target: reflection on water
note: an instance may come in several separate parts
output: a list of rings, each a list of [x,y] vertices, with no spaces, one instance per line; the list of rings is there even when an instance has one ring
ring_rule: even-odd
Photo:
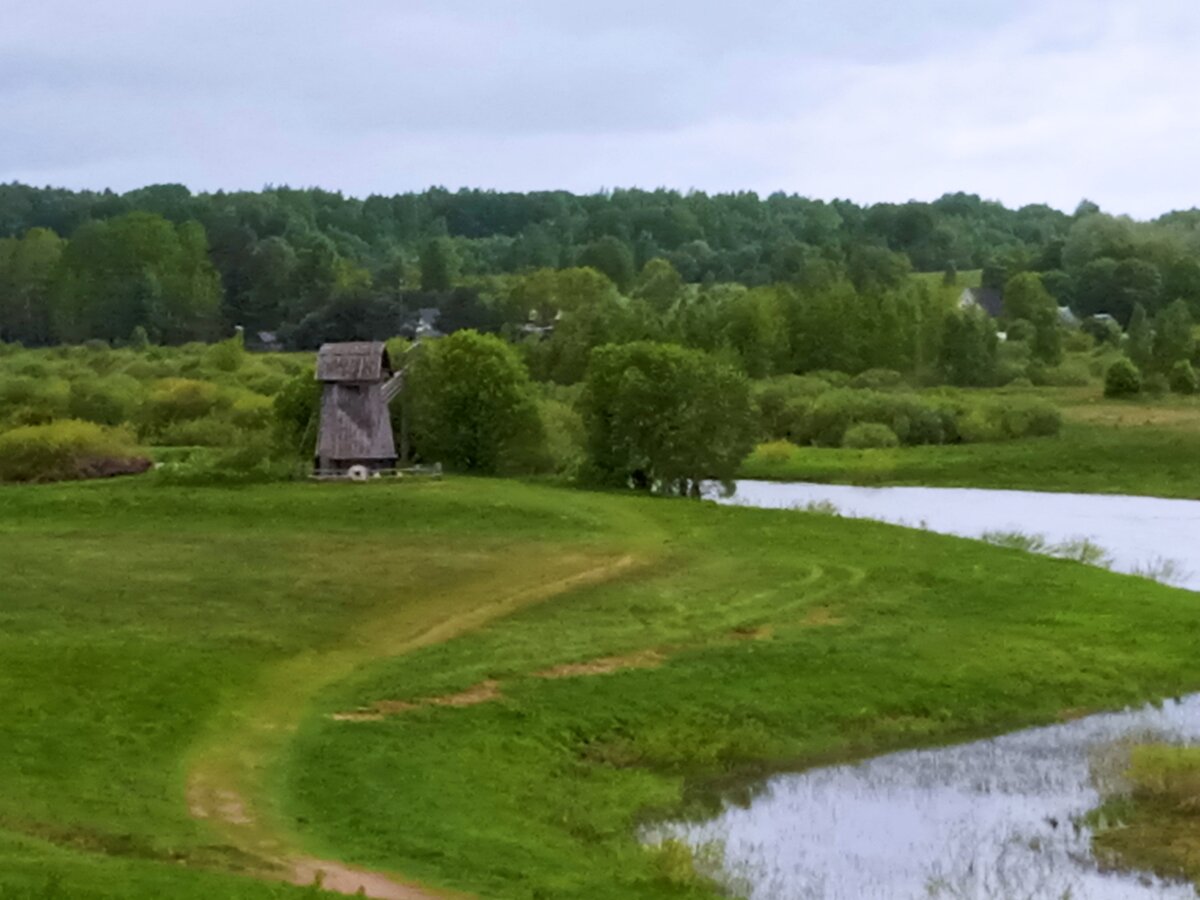
[[[1123,740],[1151,733],[1160,739],[1181,743],[1200,743],[1200,695],[1161,707],[1094,716],[1061,725],[1027,730],[985,741],[939,749],[892,754],[863,762],[771,778],[747,809],[729,805],[717,818],[700,824],[674,823],[657,828],[648,838],[678,837],[697,847],[715,841],[723,845],[727,871],[750,886],[750,900],[905,900],[909,898],[967,898],[1049,900],[1171,900],[1197,897],[1192,887],[1138,875],[1100,872],[1090,853],[1090,831],[1075,820],[1101,801],[1090,774],[1090,759]]]
[[[967,745],[894,754],[867,761],[771,778],[747,808],[728,804],[718,817],[703,823],[672,823],[655,828],[647,840],[677,837],[698,848],[715,841],[722,849],[728,881],[753,900],[905,900],[909,898],[961,898],[965,900],[1171,900],[1197,897],[1193,888],[1142,875],[1100,871],[1090,852],[1090,830],[1077,819],[1101,801],[1090,772],[1090,759],[1146,732],[1177,743],[1200,743],[1200,695],[1162,707],[1095,716],[1058,726],[1033,729]],[[718,502],[773,508],[835,508],[840,515],[875,519],[969,537],[997,531],[1042,535],[1048,545],[1088,540],[1106,550],[1115,570],[1144,573],[1166,561],[1176,584],[1200,591],[1200,502],[1134,497],[930,488],[875,488],[740,481],[735,494]]]
[[[767,508],[826,508],[848,517],[867,518],[968,537],[979,537],[988,532],[1018,532],[1045,537],[1047,544],[1064,544],[1084,537],[1105,550],[1112,560],[1112,567],[1121,572],[1149,574],[1171,568],[1171,583],[1200,591],[1200,501],[1174,500],[1148,497],[917,487],[869,488],[801,483],[780,483],[744,480],[736,482],[736,492],[728,499],[709,494],[719,502]]]

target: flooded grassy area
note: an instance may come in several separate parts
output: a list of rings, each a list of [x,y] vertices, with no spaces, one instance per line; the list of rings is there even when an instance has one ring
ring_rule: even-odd
[[[1109,757],[1128,758],[1129,742],[1153,733],[1161,741],[1192,743],[1200,740],[1200,696],[1152,707],[1088,717],[979,742],[888,755],[860,762],[770,778],[747,800],[727,801],[719,815],[705,822],[668,824],[646,832],[649,841],[682,840],[702,856],[718,850],[720,876],[734,893],[756,900],[889,900],[902,897],[1055,900],[1067,897],[1091,900],[1183,900],[1196,896],[1192,885],[1131,870],[1133,858],[1113,869],[1111,854],[1092,855],[1093,834],[1103,818],[1089,815],[1108,789],[1107,777],[1124,775],[1125,763],[1109,764]],[[1134,748],[1132,772],[1139,786],[1169,770],[1177,775],[1171,783],[1185,795],[1196,788],[1195,777],[1181,778],[1176,754],[1194,760],[1195,748]],[[1158,865],[1136,865],[1174,876]],[[1168,753],[1174,764],[1164,768],[1162,760]]]

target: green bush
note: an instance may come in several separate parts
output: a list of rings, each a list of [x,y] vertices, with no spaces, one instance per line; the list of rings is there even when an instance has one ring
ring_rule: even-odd
[[[828,392],[817,398],[809,408],[802,424],[796,426],[792,438],[796,443],[832,447],[841,446],[846,433],[852,426],[862,423],[874,423],[887,426],[904,445],[939,444],[954,440],[957,436],[954,411],[949,405],[908,393],[887,393],[863,390],[842,389]]]
[[[126,375],[115,375],[104,378],[76,381],[71,384],[68,406],[68,413],[71,418],[107,425],[118,425],[129,421],[134,415],[140,400],[142,389],[136,380]]]
[[[158,382],[152,389],[143,404],[139,416],[139,423],[144,433],[154,434],[173,424],[203,418],[214,412],[222,402],[221,392],[217,385],[199,380],[172,378]]]
[[[48,369],[43,369],[41,376],[18,375],[0,378],[0,419],[18,425],[41,424],[67,417],[70,397],[70,383],[60,378],[52,377]]]
[[[1188,395],[1195,394],[1200,386],[1195,370],[1188,360],[1180,360],[1172,365],[1169,375],[1169,385],[1172,392]]]
[[[1126,357],[1120,357],[1109,366],[1105,374],[1104,393],[1105,397],[1120,397],[1136,395],[1142,390],[1142,379],[1137,367]]]
[[[1064,362],[1057,366],[1048,366],[1035,365],[1030,367],[1030,376],[1034,384],[1041,386],[1070,387],[1075,386],[1085,386],[1091,383],[1092,377],[1087,362],[1079,359],[1072,359]]]
[[[125,365],[123,373],[141,382],[170,378],[178,375],[177,367],[169,360],[158,360],[149,358],[149,352],[144,356],[137,358]]]
[[[240,329],[235,335],[228,339],[211,345],[204,352],[204,358],[207,365],[218,371],[227,372],[236,372],[242,365],[245,359],[244,334]]]
[[[780,464],[785,463],[793,457],[796,452],[795,445],[789,441],[783,440],[778,440],[760,444],[755,448],[751,456],[752,461],[770,464]]]
[[[991,416],[982,408],[973,408],[964,412],[957,424],[960,439],[965,443],[987,443],[1003,441],[1005,437],[1001,422]]]
[[[523,466],[510,464],[515,471],[544,471],[573,478],[581,471],[586,459],[586,433],[582,417],[577,410],[570,405],[557,400],[540,398],[537,402],[539,416],[541,420],[544,439],[537,453],[542,461],[540,466],[529,465]]]
[[[229,419],[236,427],[246,430],[257,430],[266,428],[271,424],[273,417],[273,399],[248,391],[238,391],[233,394],[228,412]]]
[[[1089,352],[1096,346],[1097,340],[1089,333],[1081,329],[1071,329],[1064,332],[1063,343],[1063,350],[1069,353],[1082,353]]]
[[[1009,324],[1006,331],[1007,341],[1012,342],[1031,342],[1036,333],[1036,328],[1031,322],[1025,319],[1016,319]]]
[[[830,384],[822,379],[810,376],[785,375],[756,382],[752,385],[753,395],[759,411],[761,423],[761,435],[768,440],[790,438],[794,423],[806,413],[814,398],[830,390]]]
[[[238,380],[241,385],[255,393],[268,397],[272,397],[279,393],[287,382],[289,377],[285,372],[263,366],[252,367],[244,366],[239,372]]]
[[[886,425],[868,422],[856,424],[847,430],[842,442],[843,447],[849,449],[889,448],[899,446],[899,440],[896,434]]]
[[[225,417],[217,416],[208,416],[198,419],[192,419],[170,423],[155,432],[154,443],[158,445],[186,447],[227,447],[237,443],[240,433],[239,429]]]
[[[899,372],[894,370],[882,368],[874,368],[863,371],[850,380],[849,385],[854,388],[860,389],[883,390],[904,387],[904,376]]]
[[[1005,384],[1016,378],[1028,376],[1031,365],[1031,353],[1029,344],[1024,342],[1005,341],[999,344],[996,353],[996,368],[995,375],[997,383]]]
[[[50,424],[20,427],[0,435],[0,481],[39,482],[76,479],[139,472],[149,467],[149,462],[138,454],[131,434],[127,430],[107,428],[95,423],[72,420],[62,420]]]
[[[851,376],[844,372],[836,370],[823,369],[821,370],[815,370],[805,373],[807,377],[821,380],[831,387],[838,388],[849,387]]]
[[[280,446],[287,447],[297,456],[310,459],[314,456],[318,434],[319,412],[322,394],[322,385],[316,381],[314,371],[311,365],[290,378],[273,400],[273,411],[275,439]],[[393,414],[397,413],[400,405],[398,401],[393,406]]]
[[[176,485],[219,486],[292,480],[304,477],[308,471],[308,463],[279,450],[268,434],[262,433],[241,435],[227,446],[191,452],[174,461],[166,462],[156,471],[156,481],[163,484]]]
[[[1157,372],[1152,372],[1143,379],[1142,384],[1142,392],[1151,396],[1158,397],[1168,392],[1169,388],[1169,383],[1167,377]]]
[[[1057,435],[1061,430],[1063,420],[1061,411],[1051,403],[1035,398],[1011,397],[985,404],[985,413],[998,422],[1004,439],[1016,439],[1028,437],[1045,437]]]

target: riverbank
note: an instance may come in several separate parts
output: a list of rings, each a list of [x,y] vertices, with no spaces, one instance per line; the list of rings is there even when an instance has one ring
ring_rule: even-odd
[[[716,896],[685,860],[638,845],[636,824],[686,807],[687,787],[727,776],[995,733],[1197,689],[1195,595],[1066,562],[868,522],[470,479],[438,483],[263,486],[234,491],[166,488],[134,482],[6,489],[0,520],[8,592],[0,641],[0,770],[11,774],[0,802],[0,887],[82,898],[303,896],[303,890],[213,872],[258,871],[263,861],[238,842],[235,814],[195,819],[187,807],[190,766],[217,737],[242,735],[258,757],[242,798],[279,853],[301,853],[491,898],[695,898]],[[387,638],[445,618],[466,624],[415,647]],[[485,615],[506,597],[533,598],[499,619]],[[623,560],[602,578],[568,579]]]
[[[761,480],[802,481],[870,486],[895,485],[984,488],[1060,492],[1125,494],[1188,499],[1200,498],[1200,470],[1194,462],[1200,455],[1200,431],[1184,428],[1149,425],[1134,428],[1074,421],[1065,426],[1060,436],[1004,442],[860,450],[800,447],[778,443],[760,446],[743,464],[738,477]]]

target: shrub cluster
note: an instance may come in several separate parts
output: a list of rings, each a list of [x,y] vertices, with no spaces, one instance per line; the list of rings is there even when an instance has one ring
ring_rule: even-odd
[[[19,427],[0,434],[0,481],[19,482],[40,482],[110,476],[142,472],[150,467],[150,461],[137,452],[133,436],[128,430],[108,428],[94,423],[75,420],[62,420],[46,424]]]
[[[890,448],[899,446],[899,439],[893,430],[886,425],[876,423],[866,422],[856,424],[847,429],[842,442],[843,448],[854,449]]]
[[[812,383],[805,379],[775,379],[758,387],[756,397],[761,416],[761,437],[767,441],[785,440],[802,446],[845,447],[860,448],[1009,440],[1023,437],[1054,435],[1060,431],[1063,419],[1056,407],[1046,401],[1016,394],[980,399],[964,393],[917,394],[904,391],[881,391],[847,388],[828,388],[815,392]]]
[[[1189,360],[1180,360],[1173,364],[1168,376],[1170,388],[1172,392],[1188,395],[1195,394],[1200,386],[1195,370]]]
[[[1007,397],[970,406],[958,419],[957,426],[960,439],[967,443],[992,442],[1011,440],[1027,437],[1044,437],[1058,434],[1062,426],[1062,414],[1056,407],[1045,401],[1034,398],[1020,397]]]
[[[949,404],[910,393],[888,393],[868,390],[836,389],[821,395],[809,406],[801,422],[792,424],[791,439],[797,443],[831,447],[841,446],[850,428],[863,422],[885,426],[905,445],[950,443],[956,438],[955,411]]]
[[[1131,360],[1126,357],[1120,357],[1109,366],[1105,375],[1104,396],[1109,397],[1124,397],[1138,394],[1142,388],[1142,381],[1140,372]]]

